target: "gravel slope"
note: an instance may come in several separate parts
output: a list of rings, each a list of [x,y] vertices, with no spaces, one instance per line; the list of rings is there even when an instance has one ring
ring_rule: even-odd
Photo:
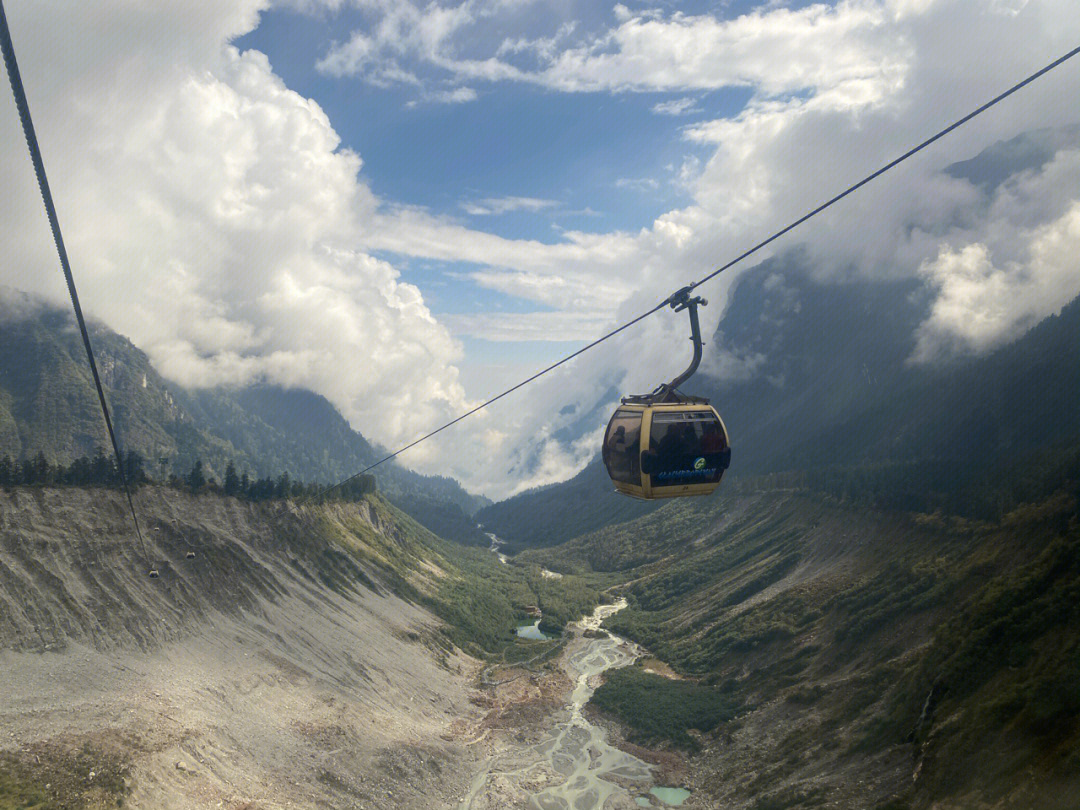
[[[448,657],[431,642],[437,619],[391,594],[364,565],[325,538],[342,527],[339,519],[364,520],[376,533],[393,533],[364,503],[276,518],[274,506],[144,487],[135,502],[162,577],[151,580],[119,493],[103,490],[16,490],[0,493],[0,752],[10,762],[32,763],[34,774],[62,773],[39,787],[57,799],[109,806],[97,788],[114,769],[127,807],[304,807],[435,808],[453,806],[466,789],[477,753],[453,740],[450,724],[478,716],[468,688],[476,663],[459,655]]]

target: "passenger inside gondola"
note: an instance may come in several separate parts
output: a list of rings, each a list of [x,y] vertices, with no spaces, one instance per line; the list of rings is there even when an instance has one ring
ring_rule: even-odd
[[[701,449],[703,454],[708,454],[719,453],[726,449],[726,444],[722,434],[719,429],[719,425],[716,421],[705,422],[704,434],[701,441]]]
[[[640,444],[641,412],[619,411],[612,421],[603,449],[603,459],[613,480],[640,486]]]
[[[726,465],[724,452],[726,448],[722,433],[718,422],[708,414],[659,414],[654,416],[650,441],[650,457],[647,471],[652,475],[653,486],[676,486],[717,481]]]
[[[684,457],[688,455],[691,448],[691,444],[686,433],[687,426],[676,424],[667,426],[657,445],[657,451],[660,457],[660,463],[664,469],[674,469],[680,466]]]

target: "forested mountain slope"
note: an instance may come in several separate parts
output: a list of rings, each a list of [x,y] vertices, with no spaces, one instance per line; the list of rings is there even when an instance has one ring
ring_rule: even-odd
[[[729,490],[718,498],[669,503],[647,517],[599,531],[551,549],[526,552],[518,557],[585,576],[628,597],[631,606],[608,621],[611,629],[639,641],[686,680],[673,681],[639,668],[613,672],[593,704],[630,724],[636,741],[694,749],[695,787],[726,807],[1066,808],[1080,787],[1080,455],[1076,455],[1061,486],[993,521],[870,509],[809,490]]]
[[[207,475],[221,481],[228,462],[258,478],[285,473],[298,480],[332,482],[354,474],[384,455],[350,426],[325,398],[308,391],[261,385],[240,389],[215,388],[186,391],[160,377],[141,350],[100,324],[91,324],[92,341],[122,447],[143,455],[150,476],[185,475],[197,459],[202,461]],[[67,463],[108,443],[82,344],[71,314],[10,290],[0,297],[0,456],[31,458],[41,451],[52,462]],[[422,476],[391,462],[379,467],[379,488],[386,496],[441,536],[478,544],[486,542],[470,516],[485,501],[467,493],[453,479]]]
[[[838,464],[948,460],[974,466],[1001,462],[1080,438],[1080,299],[1076,299],[1056,314],[1033,326],[1022,338],[982,358],[907,369],[893,381],[879,384],[882,390],[872,397],[854,397],[833,423],[792,442],[788,453],[778,452],[771,468],[806,468],[826,461],[820,450],[825,447]]]
[[[736,368],[731,379],[718,380],[704,373],[694,380],[694,390],[710,397],[723,416],[738,455],[740,473],[783,469],[789,448],[843,422],[845,413],[855,406],[882,406],[886,391],[922,374],[923,369],[906,364],[915,344],[914,331],[928,310],[917,286],[909,281],[819,281],[794,258],[770,260],[745,273],[732,291],[729,302],[709,350],[726,358]],[[837,458],[832,448],[814,463],[833,463]]]
[[[597,458],[578,474],[566,482],[533,489],[481,509],[476,516],[485,528],[495,533],[506,542],[505,549],[511,554],[525,549],[552,546],[601,527],[630,520],[653,511],[658,504],[630,499],[615,492],[601,461]]]

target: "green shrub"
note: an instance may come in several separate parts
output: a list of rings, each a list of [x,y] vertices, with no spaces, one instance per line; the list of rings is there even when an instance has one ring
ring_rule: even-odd
[[[741,702],[727,694],[696,682],[673,680],[644,671],[634,666],[609,672],[605,683],[596,690],[590,702],[595,707],[614,716],[631,728],[631,740],[642,743],[670,741],[683,748],[696,749],[697,745],[688,730],[708,732],[735,717]]]

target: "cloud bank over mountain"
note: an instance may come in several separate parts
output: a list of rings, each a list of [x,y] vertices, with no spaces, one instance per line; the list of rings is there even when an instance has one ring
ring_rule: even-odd
[[[643,310],[1080,41],[1074,2],[1058,1],[856,0],[788,9],[770,4],[735,15],[490,0],[437,4],[369,0],[292,3],[301,13],[358,15],[363,22],[310,61],[337,81],[414,88],[417,101],[481,105],[492,87],[542,88],[546,93],[639,94],[669,122],[687,157],[672,173],[689,199],[638,231],[562,231],[549,241],[502,236],[376,193],[365,178],[363,156],[345,145],[319,103],[287,87],[265,55],[230,44],[259,25],[264,0],[131,6],[118,1],[104,4],[20,3],[8,17],[85,307],[146,350],[162,373],[188,386],[269,382],[306,387],[326,396],[366,435],[388,446],[404,443],[473,405],[458,378],[466,335],[491,340],[581,340]],[[822,277],[849,279],[917,277],[936,295],[912,362],[927,362],[995,347],[1077,295],[1075,256],[1080,254],[1080,143],[1075,136],[1080,68],[1070,63],[789,238],[778,250],[799,249]],[[491,495],[567,477],[593,454],[597,435],[576,420],[610,403],[612,389],[648,389],[682,367],[684,319],[658,314],[637,329],[403,459],[423,470],[452,475]],[[0,164],[3,283],[62,301],[65,295],[10,97],[0,93]],[[470,263],[469,281],[537,306],[530,314],[479,312],[439,319],[400,269],[410,258]],[[1060,132],[1045,158],[991,184],[942,170],[1034,128]],[[466,199],[478,216],[545,214],[556,203],[525,188],[518,197]],[[734,114],[717,115],[699,93],[732,86],[748,91],[748,101]],[[710,285],[704,328],[714,330],[733,274]],[[718,373],[753,374],[754,358],[709,365]]]

